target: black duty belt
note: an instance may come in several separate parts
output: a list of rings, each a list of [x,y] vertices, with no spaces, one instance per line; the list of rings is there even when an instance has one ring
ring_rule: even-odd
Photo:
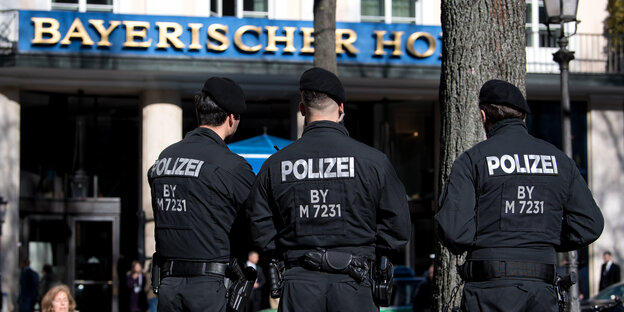
[[[462,278],[468,282],[474,282],[485,281],[495,279],[505,279],[524,278],[541,280],[550,284],[554,284],[556,276],[556,268],[554,264],[547,264],[528,262],[496,260],[468,260],[459,268]]]
[[[200,262],[176,260],[166,260],[161,267],[161,274],[162,278],[170,276],[181,277],[200,276],[209,274],[224,275],[228,265],[227,263],[207,262]]]

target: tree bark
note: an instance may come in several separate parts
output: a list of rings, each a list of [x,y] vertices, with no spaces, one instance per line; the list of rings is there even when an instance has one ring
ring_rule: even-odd
[[[525,25],[526,9],[524,1],[510,0],[441,0],[441,15],[443,34],[442,68],[439,94],[441,119],[441,128],[439,182],[441,191],[449,175],[455,157],[485,138],[478,106],[478,95],[480,88],[485,81],[492,79],[505,80],[517,86],[524,94],[526,69],[525,34]],[[457,273],[456,266],[464,262],[465,255],[454,255],[440,243],[439,237],[436,246],[434,301],[433,311],[442,311],[445,304],[450,303],[449,309],[460,304],[461,298],[461,287],[457,289],[457,295],[451,299],[453,289],[462,281]]]
[[[336,74],[337,74],[337,62],[335,49],[336,11],[336,0],[314,0],[314,66],[323,68]]]

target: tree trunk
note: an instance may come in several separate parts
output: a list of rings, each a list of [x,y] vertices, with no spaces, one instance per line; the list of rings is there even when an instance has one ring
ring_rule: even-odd
[[[336,11],[336,0],[314,0],[314,66],[323,68],[336,74],[337,74],[337,62],[335,49]]]
[[[478,95],[480,88],[485,81],[492,79],[506,80],[515,85],[522,91],[525,87],[526,62],[525,41],[525,27],[526,9],[524,1],[510,0],[441,0],[441,15],[443,34],[443,52],[440,88],[441,136],[440,147],[440,191],[448,178],[454,159],[464,151],[485,138],[478,106]],[[450,303],[449,308],[459,306],[461,298],[461,288],[457,289],[456,298],[451,298],[453,290],[461,281],[457,273],[456,266],[464,262],[464,255],[453,255],[442,245],[438,238],[436,247],[434,301],[433,311],[442,311],[445,304]]]

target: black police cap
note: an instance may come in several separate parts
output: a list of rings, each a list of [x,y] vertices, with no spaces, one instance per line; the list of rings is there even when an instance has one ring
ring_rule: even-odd
[[[530,109],[524,97],[519,89],[515,86],[505,81],[499,80],[489,80],[481,87],[479,95],[479,103],[492,104],[496,104],[512,108],[524,113],[529,114],[531,113]]]
[[[337,76],[331,72],[321,68],[315,67],[304,72],[300,78],[300,90],[307,90],[325,93],[326,94],[337,102],[346,102],[345,91],[341,82]]]
[[[238,84],[230,79],[222,77],[211,77],[204,84],[202,91],[208,95],[218,106],[227,112],[238,114],[244,113],[246,109],[245,97],[242,89]]]

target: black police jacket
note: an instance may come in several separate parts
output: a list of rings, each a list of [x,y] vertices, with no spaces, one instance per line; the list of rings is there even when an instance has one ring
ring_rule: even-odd
[[[287,253],[292,250],[303,250],[318,247],[332,248],[349,247],[365,247],[348,249],[357,255],[373,258],[376,252],[395,251],[405,245],[410,235],[411,225],[405,190],[389,160],[383,153],[349,137],[346,128],[337,123],[329,121],[316,121],[306,126],[301,138],[270,157],[264,164],[257,177],[248,199],[247,210],[251,225],[251,233],[255,244],[265,250],[277,250]]]
[[[196,260],[218,262],[228,262],[230,254],[230,230],[237,215],[241,210],[247,197],[254,178],[250,165],[241,157],[231,152],[221,138],[213,131],[207,128],[200,127],[186,134],[184,139],[166,148],[160,155],[155,163],[148,171],[148,180],[151,187],[152,205],[155,222],[156,250],[163,259]]]
[[[602,215],[574,162],[557,148],[528,134],[525,124],[521,119],[507,119],[496,123],[488,134],[488,139],[476,145],[459,156],[454,163],[446,186],[440,198],[440,209],[435,218],[439,225],[444,243],[454,252],[469,251],[468,259],[523,260],[550,264],[555,263],[555,251],[569,251],[588,245],[600,236],[604,223]]]

